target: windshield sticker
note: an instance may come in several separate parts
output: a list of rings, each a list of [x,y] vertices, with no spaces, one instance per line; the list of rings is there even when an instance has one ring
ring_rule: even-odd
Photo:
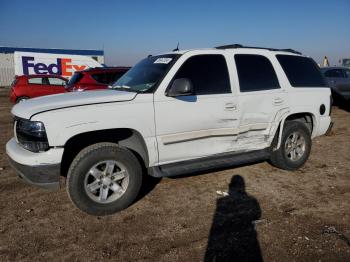
[[[164,57],[163,58],[159,58],[154,61],[154,64],[167,64],[172,61],[172,58],[168,58]]]

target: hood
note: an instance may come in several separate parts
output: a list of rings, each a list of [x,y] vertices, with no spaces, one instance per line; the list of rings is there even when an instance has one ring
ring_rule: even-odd
[[[45,96],[31,99],[25,101],[15,105],[12,110],[12,114],[18,117],[29,119],[33,115],[41,112],[70,107],[87,105],[92,104],[96,104],[110,102],[119,102],[132,100],[136,97],[137,93],[131,92],[111,90],[99,90],[97,91],[73,92],[69,92],[61,94]]]

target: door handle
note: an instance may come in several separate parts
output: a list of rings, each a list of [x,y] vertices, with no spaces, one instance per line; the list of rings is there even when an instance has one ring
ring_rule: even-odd
[[[274,98],[274,103],[275,105],[279,105],[283,103],[284,101],[282,98],[278,97],[276,98]]]
[[[232,103],[226,103],[225,105],[225,109],[228,110],[232,110],[232,111],[237,109],[237,108],[236,104]]]

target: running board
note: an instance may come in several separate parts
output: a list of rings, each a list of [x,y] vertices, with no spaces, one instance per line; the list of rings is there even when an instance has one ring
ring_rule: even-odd
[[[249,152],[241,153],[226,153],[198,159],[190,160],[158,166],[152,167],[149,168],[149,174],[154,177],[163,177],[176,176],[194,173],[206,171],[211,169],[215,169],[226,168],[244,164],[253,163],[258,161],[267,160],[270,156],[270,149],[263,149]]]

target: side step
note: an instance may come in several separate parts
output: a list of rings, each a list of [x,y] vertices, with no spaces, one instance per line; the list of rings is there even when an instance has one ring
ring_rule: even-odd
[[[263,160],[267,160],[270,156],[270,149],[263,149],[249,152],[241,153],[229,153],[221,154],[203,158],[174,163],[149,168],[149,175],[156,177],[165,177],[182,175],[205,171],[212,169],[232,167],[238,165],[252,163]]]

